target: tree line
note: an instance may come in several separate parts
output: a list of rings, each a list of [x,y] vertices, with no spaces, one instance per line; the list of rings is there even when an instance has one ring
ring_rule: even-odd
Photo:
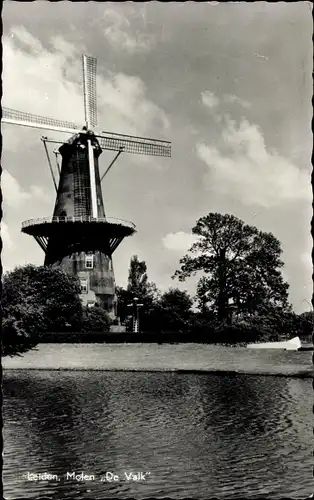
[[[162,293],[154,282],[148,281],[147,264],[136,256],[131,257],[127,286],[116,288],[118,317],[128,331],[132,331],[134,316],[134,298],[142,305],[139,311],[140,331],[165,339],[169,333],[175,333],[177,339],[199,339],[208,342],[233,344],[310,335],[313,329],[313,312],[295,314],[288,299],[289,284],[284,281],[282,274],[281,245],[273,234],[260,231],[255,227],[247,225],[233,215],[212,213],[199,219],[192,229],[196,241],[180,260],[178,268],[172,278],[184,283],[190,276],[198,276],[198,281],[195,296],[191,297],[186,291],[174,287]],[[35,346],[41,333],[49,331],[108,332],[112,322],[101,307],[88,308],[83,306],[79,297],[80,287],[76,277],[68,275],[59,268],[27,265],[4,275],[2,296],[3,334],[3,354],[21,352]]]

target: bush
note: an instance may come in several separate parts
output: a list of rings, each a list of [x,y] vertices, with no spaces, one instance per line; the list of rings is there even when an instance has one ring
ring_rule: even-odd
[[[282,339],[290,338],[299,335],[297,316],[292,311],[279,308],[270,307],[259,311],[254,314],[246,314],[239,317],[235,317],[231,323],[226,321],[218,321],[216,315],[209,311],[195,313],[193,322],[192,331],[198,336],[204,339],[204,341],[212,343],[233,344],[241,344],[252,343],[262,341],[277,341]]]
[[[83,309],[81,325],[81,332],[109,332],[111,322],[109,317],[105,310],[98,306],[90,307],[84,305]]]
[[[34,308],[31,304],[26,308],[22,305],[10,308],[11,310],[7,310],[3,316],[2,325],[2,355],[5,356],[9,355],[10,356],[23,353],[36,346],[40,337],[46,330],[45,322],[43,312],[38,308]]]

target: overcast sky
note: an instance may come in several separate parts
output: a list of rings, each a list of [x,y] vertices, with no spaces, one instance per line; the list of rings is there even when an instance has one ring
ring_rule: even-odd
[[[135,155],[121,156],[106,178],[103,189],[107,215],[133,221],[137,227],[136,235],[123,241],[113,257],[117,284],[125,286],[130,258],[134,253],[147,262],[149,279],[162,289],[178,285],[170,278],[178,266],[179,260],[191,244],[191,229],[199,217],[212,212],[231,213],[264,231],[271,231],[282,242],[285,279],[290,283],[290,298],[297,312],[308,309],[312,293],[312,278],[310,221],[312,196],[310,183],[312,135],[310,122],[312,115],[312,17],[310,3],[167,3],[21,2],[6,1],[3,7],[3,106],[83,124],[84,118],[81,79],[81,53],[87,53],[98,58],[98,76],[97,80],[99,123],[100,129],[172,140],[172,159],[139,157]],[[5,271],[27,262],[43,264],[44,254],[33,238],[20,232],[21,222],[26,219],[52,215],[55,195],[41,137],[59,138],[59,134],[3,124],[2,187],[4,194],[2,232],[4,247],[2,258]],[[112,158],[112,153],[106,152],[101,155],[100,168],[102,174]],[[195,294],[194,280],[185,283],[183,287]]]

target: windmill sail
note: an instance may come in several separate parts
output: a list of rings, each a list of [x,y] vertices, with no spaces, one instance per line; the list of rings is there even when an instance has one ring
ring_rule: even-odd
[[[83,78],[84,102],[85,120],[87,129],[89,129],[97,124],[97,107],[96,84],[96,75],[97,59],[89,56],[83,55]],[[94,157],[92,144],[90,139],[88,139],[88,155],[90,179],[90,189],[92,212],[93,217],[97,218],[98,213],[97,206],[96,183],[95,174]]]
[[[116,134],[104,132],[103,135],[96,135],[101,148],[116,151],[123,151],[124,153],[128,153],[166,157],[171,157],[171,142],[166,141],[142,138],[144,137],[131,136],[120,134]]]
[[[59,120],[30,113],[18,111],[10,108],[2,107],[2,122],[7,123],[31,127],[36,128],[54,130],[73,134],[78,132],[79,128],[76,124],[71,122]]]
[[[171,143],[167,141],[151,139],[148,139],[140,137],[104,132],[103,135],[95,135],[102,150],[109,150],[127,153],[166,157],[171,157]],[[47,141],[52,143],[61,144],[61,141],[47,139]]]
[[[83,55],[83,77],[84,99],[84,103],[85,117],[86,125],[88,129],[97,125],[97,107],[96,84],[96,77],[97,59],[89,56]]]

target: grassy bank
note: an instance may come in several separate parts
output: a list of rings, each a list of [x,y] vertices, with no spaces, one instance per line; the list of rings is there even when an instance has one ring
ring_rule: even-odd
[[[186,344],[117,344],[47,344],[38,344],[36,349],[32,350],[21,356],[7,357],[3,358],[2,363],[4,370],[28,369],[37,370],[77,370],[144,371],[173,371],[219,373],[240,373],[266,375],[277,375],[309,378],[313,376],[313,367],[310,352],[271,350],[252,350],[241,347],[234,348],[214,345]]]

